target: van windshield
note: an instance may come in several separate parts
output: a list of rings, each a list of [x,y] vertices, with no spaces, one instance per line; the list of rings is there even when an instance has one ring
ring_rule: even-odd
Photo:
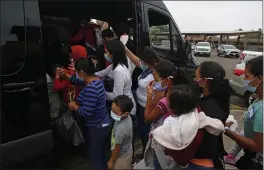
[[[197,43],[196,46],[204,46],[209,47],[210,46],[209,43]]]

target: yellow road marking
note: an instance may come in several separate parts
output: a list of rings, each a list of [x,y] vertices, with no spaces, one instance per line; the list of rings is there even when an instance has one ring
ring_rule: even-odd
[[[236,105],[231,104],[230,107],[231,105],[231,109],[237,109],[241,110],[245,110],[247,109]]]

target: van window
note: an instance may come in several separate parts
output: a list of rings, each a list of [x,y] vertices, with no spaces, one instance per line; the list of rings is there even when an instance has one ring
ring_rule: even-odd
[[[182,48],[182,39],[181,35],[176,27],[173,23],[173,21],[171,21],[172,39],[173,49],[174,55],[175,53],[178,58],[179,56],[178,57],[179,48]]]
[[[149,24],[150,42],[153,48],[154,48],[159,51],[160,50],[164,51],[165,49],[169,51],[170,51],[170,44],[171,46],[170,37],[170,19],[164,15],[155,11],[149,10],[148,12]]]
[[[7,17],[2,17],[1,20],[1,55],[1,62],[2,60],[1,69],[2,75],[5,75],[14,73],[18,71],[23,67],[25,60],[25,35],[24,14],[23,1],[1,1],[1,16],[9,16]]]

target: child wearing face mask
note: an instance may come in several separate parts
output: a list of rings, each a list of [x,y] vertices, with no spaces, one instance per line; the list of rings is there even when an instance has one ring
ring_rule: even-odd
[[[132,143],[133,131],[132,120],[129,114],[132,110],[133,106],[133,102],[128,96],[124,95],[120,95],[115,98],[112,104],[112,107],[111,116],[115,121],[112,133],[111,146],[112,153],[107,165],[108,165],[108,169],[132,169],[131,164],[133,152],[132,149]]]

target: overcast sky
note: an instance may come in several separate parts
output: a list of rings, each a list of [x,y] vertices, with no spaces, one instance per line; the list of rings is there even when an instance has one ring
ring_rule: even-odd
[[[165,1],[166,5],[180,29],[181,32],[194,31],[233,31],[241,28],[244,30],[257,30],[258,28],[262,28],[263,15],[262,14],[262,1]]]

